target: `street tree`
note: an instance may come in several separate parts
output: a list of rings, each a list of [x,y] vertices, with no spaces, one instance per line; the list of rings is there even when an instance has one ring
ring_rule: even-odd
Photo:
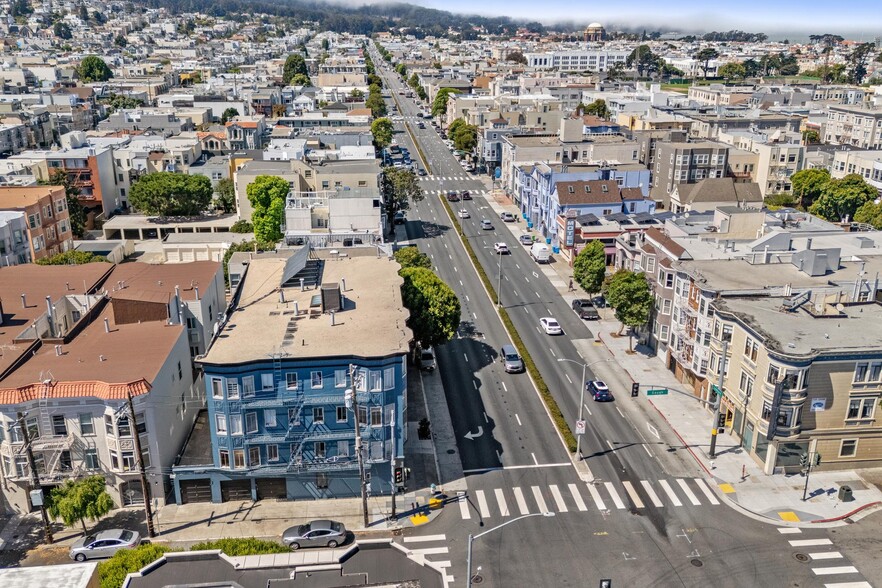
[[[617,62],[607,68],[606,73],[606,79],[609,81],[615,81],[623,77],[624,73],[624,66],[619,62]]]
[[[53,32],[55,36],[61,39],[67,40],[72,39],[73,36],[70,28],[67,24],[62,21],[56,21],[53,26]]]
[[[283,236],[281,228],[284,221],[284,211],[286,198],[290,189],[289,183],[284,179],[278,176],[260,175],[255,178],[253,182],[248,185],[246,191],[248,199],[252,206],[252,222],[256,239],[261,242],[278,242]]]
[[[418,88],[420,86],[418,73],[413,72],[408,79],[408,86],[409,86],[414,89]]]
[[[48,514],[54,519],[61,519],[68,527],[80,522],[85,534],[87,530],[85,523],[86,519],[94,521],[107,514],[114,508],[113,500],[106,490],[106,482],[103,476],[98,475],[76,480],[69,480],[51,490],[47,503]]]
[[[867,202],[871,202],[878,197],[878,191],[866,182],[863,177],[858,174],[850,174],[840,179],[832,179],[825,184],[820,195],[814,202],[808,211],[831,222],[838,222],[853,218],[856,211]]]
[[[460,302],[451,288],[429,269],[421,267],[402,268],[399,273],[404,281],[401,288],[403,305],[411,312],[407,323],[414,334],[414,339],[424,347],[441,344],[452,339],[460,323],[461,313]]]
[[[290,84],[294,86],[303,86],[307,87],[312,86],[311,78],[307,74],[297,73],[290,79]]]
[[[820,195],[823,188],[831,179],[830,172],[824,168],[810,168],[796,172],[791,176],[792,190],[793,194],[799,199],[800,206],[804,209],[808,209],[812,204]]]
[[[388,118],[382,117],[374,120],[371,124],[371,130],[375,146],[379,149],[382,149],[388,146],[391,142],[393,137],[394,129],[393,122]]]
[[[223,112],[221,118],[221,124],[225,124],[230,121],[236,117],[240,114],[236,108],[232,107],[227,107]]]
[[[81,81],[85,83],[96,82],[105,82],[114,76],[108,65],[100,58],[94,55],[91,55],[84,58],[76,69],[76,71]]]
[[[813,129],[807,129],[802,132],[802,136],[803,140],[806,144],[815,144],[820,142],[820,136],[818,131]]]
[[[431,269],[432,265],[431,261],[427,254],[420,252],[416,246],[404,247],[394,253],[395,260],[404,268],[418,267]]]
[[[291,84],[295,75],[300,74],[308,76],[308,69],[303,55],[299,53],[291,53],[286,59],[283,69],[283,82],[287,85]]]
[[[363,91],[357,88],[354,88],[350,93],[350,98],[351,98],[356,101],[364,99],[365,95]]]
[[[719,53],[714,47],[707,47],[700,50],[695,54],[694,58],[703,65],[701,65],[704,79],[707,79],[707,75],[709,67],[709,61],[719,58]]]
[[[615,310],[615,315],[621,324],[619,335],[625,327],[629,327],[629,350],[633,351],[633,334],[635,329],[643,325],[648,321],[653,299],[646,277],[642,272],[634,272],[630,270],[620,269],[604,284],[605,290],[604,294],[608,302]]]
[[[588,115],[592,115],[606,120],[612,114],[604,99],[597,99],[584,107],[583,112]]]
[[[854,222],[865,223],[871,225],[876,230],[882,229],[882,203],[878,203],[871,201],[865,203],[854,213]]]
[[[205,211],[210,204],[213,190],[209,178],[203,175],[192,175],[170,172],[154,172],[142,176],[132,187],[130,193],[130,203],[143,214],[162,216],[195,216]]]
[[[223,178],[216,183],[214,190],[215,199],[214,203],[216,207],[226,213],[236,211],[235,184],[230,178]]]
[[[651,76],[659,71],[662,67],[663,60],[658,55],[654,54],[648,45],[639,45],[628,56],[625,63],[626,67],[636,69],[639,76],[643,77],[644,75]]]
[[[847,64],[848,78],[850,83],[858,85],[862,83],[867,73],[867,63],[870,58],[875,52],[875,43],[861,43],[851,51],[846,60]]]
[[[452,138],[454,144],[454,148],[468,153],[472,152],[477,145],[477,132],[478,130],[476,126],[465,123],[458,127],[456,131],[452,133]],[[447,136],[451,136],[449,132]]]
[[[423,199],[424,195],[417,179],[416,173],[412,169],[405,168],[385,167],[382,172],[381,183],[382,191],[386,205],[386,211],[391,225],[395,212],[408,210],[411,202],[417,202]]]
[[[447,131],[449,136],[453,135],[461,128],[466,124],[465,120],[462,118],[457,118],[452,121],[448,127]]]
[[[449,88],[441,88],[436,95],[432,105],[431,113],[433,117],[442,115],[446,113],[449,96],[456,93],[456,90]]]
[[[574,279],[584,291],[590,295],[600,292],[606,273],[606,255],[603,243],[597,240],[591,240],[582,249],[573,261]]]
[[[514,50],[507,53],[505,60],[511,63],[516,63],[524,65],[528,63],[526,58],[522,52],[518,50]]]
[[[723,65],[718,69],[718,75],[728,81],[745,78],[746,74],[746,69],[743,64],[735,62],[731,62]]]
[[[38,265],[79,265],[98,262],[107,262],[107,258],[103,256],[94,254],[89,252],[74,250],[70,250],[49,257],[38,259],[34,263]]]
[[[382,89],[377,85],[373,84],[369,86],[369,95],[365,103],[366,108],[370,109],[374,118],[384,117],[387,113],[387,109],[385,101],[382,95]]]
[[[53,171],[48,180],[42,180],[38,182],[42,185],[60,186],[64,187],[71,231],[76,238],[82,238],[85,232],[86,216],[85,210],[79,200],[80,190],[76,185],[72,183],[68,175],[63,170],[57,169]]]
[[[745,69],[745,77],[755,77],[760,74],[761,70],[761,65],[755,60],[751,58],[741,62]]]

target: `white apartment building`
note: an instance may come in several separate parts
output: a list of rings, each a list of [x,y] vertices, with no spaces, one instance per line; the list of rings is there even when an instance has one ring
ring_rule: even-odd
[[[624,65],[630,51],[624,50],[584,49],[580,50],[569,50],[551,51],[539,53],[524,53],[527,62],[527,66],[542,69],[554,69],[568,71],[584,71],[603,72],[608,70],[613,65],[618,63]]]
[[[834,152],[831,174],[833,178],[841,178],[850,174],[859,174],[871,185],[882,193],[882,150],[874,150],[872,151],[838,151]]]
[[[825,126],[824,142],[839,145],[849,145],[865,149],[882,149],[882,109],[869,109],[856,106],[836,105],[828,106],[827,122]]]

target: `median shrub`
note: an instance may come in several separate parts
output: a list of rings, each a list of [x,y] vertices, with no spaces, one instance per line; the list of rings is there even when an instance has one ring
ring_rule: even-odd
[[[128,574],[133,573],[162,557],[166,553],[174,550],[167,546],[155,544],[143,544],[134,549],[123,549],[118,551],[109,559],[99,564],[97,569],[101,588],[120,588]]]
[[[240,556],[285,553],[290,552],[289,548],[282,544],[274,541],[262,540],[254,538],[226,538],[217,540],[198,543],[193,545],[190,549],[191,551],[218,550],[229,556]]]

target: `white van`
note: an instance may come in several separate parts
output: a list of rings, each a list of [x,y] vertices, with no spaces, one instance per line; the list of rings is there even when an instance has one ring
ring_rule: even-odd
[[[547,263],[550,261],[551,251],[549,246],[544,243],[534,243],[531,247],[530,254],[537,263]]]

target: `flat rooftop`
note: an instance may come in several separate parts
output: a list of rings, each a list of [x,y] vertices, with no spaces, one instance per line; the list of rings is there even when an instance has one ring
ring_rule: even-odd
[[[86,588],[93,585],[90,580],[97,575],[96,570],[99,562],[85,562],[60,565],[8,568],[0,569],[0,584],[7,588],[42,588],[50,586],[54,588]]]
[[[211,364],[238,364],[243,362],[264,360],[281,350],[290,358],[305,357],[336,357],[341,356],[380,357],[407,352],[412,334],[404,323],[410,314],[402,305],[400,287],[403,281],[397,273],[400,267],[395,261],[385,257],[363,256],[323,261],[322,284],[339,283],[345,300],[344,309],[335,315],[335,326],[331,325],[331,315],[321,313],[321,306],[315,307],[315,296],[322,296],[319,288],[300,290],[300,286],[280,287],[287,261],[283,258],[257,258],[250,261],[240,289],[238,304],[223,330],[201,362]],[[294,339],[287,343],[284,336],[293,330]],[[281,302],[280,291],[284,293],[285,302]],[[299,313],[294,315],[296,301]],[[345,291],[341,286],[345,279]]]
[[[882,330],[878,328],[882,321],[882,306],[874,303],[848,306],[837,316],[814,317],[807,310],[813,303],[812,299],[793,312],[782,310],[783,298],[761,297],[739,298],[724,298],[714,303],[717,308],[724,311],[728,310],[738,315],[754,329],[766,338],[766,345],[789,355],[809,355],[821,352],[847,353],[862,350],[882,350]]]

